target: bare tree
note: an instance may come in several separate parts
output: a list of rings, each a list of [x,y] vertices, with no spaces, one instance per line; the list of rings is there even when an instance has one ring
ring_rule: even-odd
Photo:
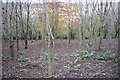
[[[22,14],[23,8],[22,10],[23,6],[22,8],[22,2],[20,2],[20,7],[19,5],[20,11],[20,24],[22,28],[21,29],[21,36],[23,40],[25,34],[23,21],[23,12]]]
[[[51,55],[52,55],[50,51],[51,45],[51,39],[54,40],[54,39],[50,25],[49,20],[48,12],[48,8],[47,3],[46,4],[45,2],[45,7],[46,21],[46,29],[48,36],[48,52],[50,56],[49,58],[48,67],[48,76],[52,76],[52,66]],[[54,46],[54,41],[53,44]],[[44,1],[46,2],[46,0]]]
[[[79,22],[80,20],[79,32],[79,52],[81,47],[82,34],[83,30],[82,32],[82,3],[81,5],[80,0],[79,1],[79,9],[77,10],[80,18]]]
[[[42,38],[42,47],[41,51],[42,53],[45,45],[44,39],[45,33],[44,35],[45,31],[44,28],[45,18],[44,13],[45,15],[45,10],[44,9],[45,5],[43,3],[42,9],[43,7],[42,14],[42,32],[41,30]]]
[[[54,17],[55,21],[55,25],[54,28],[55,26],[54,35],[55,40],[56,38],[58,35],[57,36],[58,28],[58,3],[56,1],[58,0],[55,0],[55,5],[54,6],[55,8],[54,11],[55,9],[54,14],[55,19]]]
[[[16,36],[17,40],[16,38],[17,48],[17,52],[19,49],[19,38],[18,33],[19,35],[18,31],[19,33],[18,29],[19,31],[18,26],[18,3],[16,3],[15,10],[16,16],[16,20],[15,18],[16,22]]]
[[[68,24],[68,45],[70,44],[71,38],[70,33],[71,33],[70,29],[71,31],[71,21],[70,23],[71,17],[71,13],[70,15],[71,11],[71,0],[69,0],[68,7],[68,21],[69,19]],[[69,46],[67,46],[67,47],[68,47]]]
[[[29,30],[28,32],[29,28],[29,23],[30,15],[29,17],[30,13],[30,3],[28,1],[27,6],[27,28],[24,39],[25,39],[25,49],[29,48],[28,47],[28,34]]]
[[[9,19],[10,23],[9,21],[10,25],[10,50],[11,58],[15,60],[14,56],[15,58],[14,53],[14,47],[13,49],[14,45],[13,34],[13,12],[14,6],[14,2],[12,2],[12,7],[10,15],[9,14],[10,20]]]
[[[118,25],[119,23],[118,30],[118,52],[120,52],[120,0],[118,3]]]
[[[107,23],[106,22],[108,16],[106,15],[109,13],[110,9],[111,6],[109,4],[107,0],[105,4],[104,4],[102,0],[99,5],[99,2],[98,5],[98,9],[97,10],[95,9],[100,19],[101,23],[100,27],[99,28],[100,37],[98,49],[101,49],[102,42],[103,36],[104,35],[103,32],[106,27]]]

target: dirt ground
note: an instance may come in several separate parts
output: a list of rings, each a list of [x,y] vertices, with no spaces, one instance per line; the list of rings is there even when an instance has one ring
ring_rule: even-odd
[[[93,49],[95,52],[93,56],[89,58],[81,60],[80,57],[76,57],[75,55],[78,51],[82,49],[87,50],[87,48],[85,44],[84,46],[82,45],[79,49],[79,41],[77,40],[72,40],[70,44],[69,45],[67,40],[62,40],[58,39],[60,40],[55,40],[55,44],[54,53],[56,55],[56,59],[54,60],[52,69],[54,70],[52,72],[53,76],[51,77],[64,78],[102,78],[102,77],[107,78],[117,78],[118,76],[118,67],[119,69],[118,63],[110,60],[98,60],[94,57],[102,51],[102,49],[107,49],[111,51],[110,57],[111,55],[114,59],[115,58],[117,57],[118,45],[118,41],[117,39],[107,40],[103,40],[102,47],[101,51],[97,49],[98,45],[98,39],[97,42],[93,41],[92,42]],[[48,60],[45,60],[44,57],[46,51],[47,53],[47,48],[46,46],[42,46],[42,42],[38,40],[36,41],[29,41],[28,48],[29,49],[24,49],[24,41],[20,41],[20,49],[21,51],[25,51],[25,57],[30,59],[33,63],[34,64],[30,64],[30,62],[26,61],[27,62],[22,62],[14,61],[10,60],[9,55],[9,44],[7,41],[3,41],[2,44],[2,55],[3,53],[2,60],[2,67],[3,72],[2,74],[3,78],[15,77],[24,78],[35,78],[48,77]],[[16,48],[16,44],[14,47],[14,51],[17,55]],[[77,69],[74,69],[75,65],[78,65]],[[78,59],[78,60],[75,64],[76,59]],[[41,49],[44,48],[43,50]]]

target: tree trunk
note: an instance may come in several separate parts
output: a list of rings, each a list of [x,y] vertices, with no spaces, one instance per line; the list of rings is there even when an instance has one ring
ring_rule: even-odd
[[[17,41],[16,39],[17,47],[17,53],[19,49],[19,42],[18,29],[18,14],[17,9],[18,11],[18,5],[17,7],[18,4],[16,2],[16,13],[15,11],[16,15],[16,35]]]
[[[70,21],[70,17],[71,19],[70,12],[70,4],[69,2],[69,6],[68,15],[69,19],[68,30],[68,44],[70,44],[70,38],[71,40],[70,35],[70,24],[71,26]],[[70,3],[70,0],[69,1]]]
[[[118,54],[120,51],[120,0],[118,3],[118,25],[119,23],[118,28]],[[120,64],[119,63],[119,65],[120,65]]]
[[[31,4],[27,3],[27,28],[25,36],[25,49],[29,48],[28,47],[28,34],[29,30],[28,32],[29,26],[29,15],[30,13],[29,9],[30,5]]]
[[[10,16],[10,29],[11,27],[10,32],[10,53],[12,60],[15,60],[14,52],[14,48],[12,47],[14,47],[13,34],[13,29],[12,22],[13,18],[12,20],[13,14],[14,3],[12,1],[12,8]]]
[[[23,40],[24,38],[25,33],[24,28],[23,22],[23,18],[22,14],[23,16],[22,11],[22,7],[23,9],[22,4],[20,1],[20,12],[21,24],[22,29],[21,27],[22,30],[21,31],[21,36]]]
[[[45,3],[45,7],[46,19],[46,29],[48,36],[48,46],[47,44],[48,48],[49,57],[48,62],[48,77],[51,77],[52,75],[52,66],[51,55],[52,55],[50,51],[51,44],[50,46],[51,42],[51,39],[50,38],[54,39],[53,38],[53,37],[50,26],[49,21],[48,11],[48,7],[46,3]],[[46,2],[46,0],[44,1]]]
[[[99,29],[100,36],[98,49],[101,49],[102,42],[103,36],[103,28],[102,30],[103,26],[103,22],[101,20],[101,25]]]

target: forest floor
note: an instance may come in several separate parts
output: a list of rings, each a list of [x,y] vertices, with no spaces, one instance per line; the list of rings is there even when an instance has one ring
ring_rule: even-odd
[[[83,56],[79,56],[80,52],[79,53],[79,41],[77,40],[71,40],[71,42],[68,46],[68,41],[66,40],[60,40],[60,39],[55,41],[55,46],[54,53],[55,55],[52,70],[53,68],[53,73],[52,71],[53,77],[64,78],[103,78],[101,77],[108,78],[117,78],[118,76],[118,65],[117,61],[118,45],[118,41],[117,39],[113,39],[108,41],[107,39],[104,39],[102,45],[102,49],[100,50],[97,49],[98,45],[98,39],[97,42],[93,41],[92,46],[91,44],[92,48],[91,51],[90,50],[87,46],[88,45],[81,46],[80,49],[82,49],[84,52],[85,50],[92,52],[93,50],[94,52],[95,53],[90,56],[88,55],[90,57],[84,58]],[[3,54],[2,58],[2,62],[3,78],[15,77],[30,78],[35,78],[48,77],[48,61],[46,55],[47,57],[47,48],[45,45],[43,51],[42,49],[42,42],[39,40],[35,41],[30,41],[29,40],[28,49],[24,49],[24,41],[20,41],[19,47],[20,45],[20,51],[24,51],[25,55],[24,53],[25,58],[29,61],[14,61],[10,60],[9,55],[9,45],[8,41],[3,41],[2,44],[2,54]],[[95,56],[102,54],[105,54],[101,52],[106,49],[111,52],[109,53],[111,54],[107,54],[107,58],[109,55],[110,59],[100,60]],[[14,47],[14,52],[17,54],[16,51],[16,43]],[[17,55],[18,58],[20,55]]]

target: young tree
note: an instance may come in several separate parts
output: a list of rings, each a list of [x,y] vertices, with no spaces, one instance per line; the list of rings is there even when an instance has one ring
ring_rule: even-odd
[[[45,1],[45,9],[46,23],[46,29],[48,36],[48,52],[50,56],[49,58],[48,67],[48,76],[52,76],[52,70],[51,72],[52,66],[51,55],[52,55],[50,51],[51,46],[52,48],[51,41],[51,39],[54,41],[54,38],[52,33],[49,21],[48,11],[48,7],[46,1],[46,0]],[[53,45],[54,47],[54,42],[53,43],[52,41]],[[43,1],[43,3],[44,3],[44,2]]]
[[[70,5],[71,1],[72,0],[69,0],[69,4],[68,7],[69,5],[68,12],[68,17],[69,21],[68,26],[68,44],[70,44],[71,38],[70,33],[71,33],[70,29],[71,31],[71,21],[70,23],[71,18],[70,14],[71,10],[70,12],[70,7],[71,3]]]
[[[29,23],[30,15],[29,17],[30,13],[30,3],[28,1],[27,6],[27,28],[24,39],[25,39],[25,49],[29,48],[28,47],[28,37],[29,27]]]
[[[54,34],[53,35],[55,39],[57,38],[58,34],[58,9],[59,9],[58,5],[57,0],[55,0],[54,7],[54,14],[55,24],[54,28],[55,26]]]
[[[22,27],[21,30],[21,38],[23,39],[25,35],[24,27],[23,20],[23,12],[22,14],[23,10],[22,7],[23,9],[22,4],[22,3],[21,1],[19,6],[20,10],[20,27]]]
[[[79,7],[77,11],[78,11],[79,16],[80,20],[78,21],[80,21],[79,32],[79,52],[81,47],[82,34],[83,30],[82,32],[82,3],[81,5],[80,0],[79,1]]]
[[[19,49],[19,36],[17,35],[19,35],[18,22],[18,3],[16,3],[15,10],[16,16],[16,20],[15,18],[16,22],[16,35],[17,41],[16,39],[17,47],[17,53]]]
[[[45,21],[45,17],[44,13],[45,15],[45,10],[44,9],[45,5],[43,3],[42,9],[43,7],[42,12],[42,32],[41,30],[42,38],[42,47],[41,51],[42,53],[45,45],[44,39],[45,33],[44,27]]]
[[[120,0],[118,3],[118,25],[119,23],[118,28],[118,52],[120,52]]]
[[[11,58],[15,60],[14,50],[13,46],[14,47],[13,32],[13,25],[14,27],[13,22],[13,15],[14,17],[13,12],[14,7],[14,3],[13,1],[11,6],[12,8],[9,16],[10,18],[9,22],[10,24],[10,52]]]

